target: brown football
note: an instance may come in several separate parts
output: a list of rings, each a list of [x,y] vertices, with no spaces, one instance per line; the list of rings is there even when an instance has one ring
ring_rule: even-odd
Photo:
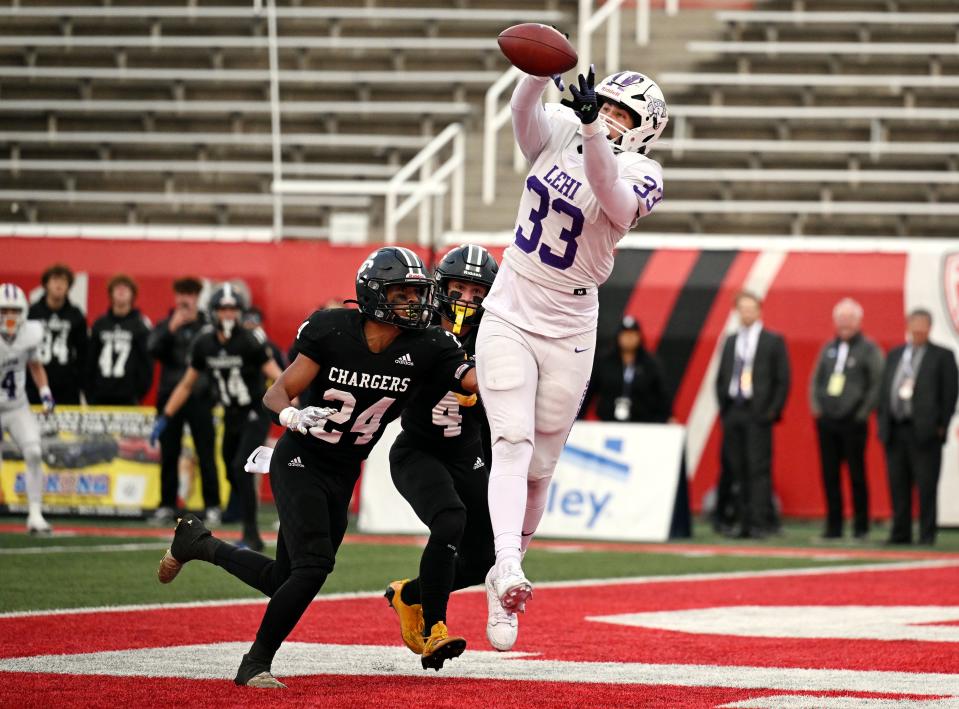
[[[552,27],[537,23],[525,23],[510,27],[499,34],[498,43],[502,52],[512,64],[527,74],[539,76],[550,76],[563,73],[575,67],[578,62],[578,56],[574,48],[564,35]]]

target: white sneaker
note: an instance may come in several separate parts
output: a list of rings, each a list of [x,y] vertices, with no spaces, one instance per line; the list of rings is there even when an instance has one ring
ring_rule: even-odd
[[[518,633],[518,619],[516,614],[505,610],[502,605],[494,587],[494,565],[487,574],[485,583],[488,611],[486,631],[488,640],[493,647],[500,651],[507,651],[511,649],[516,641]]]
[[[496,594],[505,610],[512,612],[525,612],[526,601],[532,596],[532,585],[526,577],[518,560],[509,559],[498,563],[494,567],[495,571],[493,581]]]
[[[148,520],[149,524],[157,526],[163,526],[173,521],[176,516],[175,510],[171,507],[158,507],[153,514]]]
[[[44,518],[41,513],[31,513],[28,517],[26,522],[27,532],[32,535],[48,535],[52,533],[52,527]]]
[[[205,516],[204,523],[206,527],[213,528],[220,526],[222,519],[222,514],[220,508],[216,507],[208,507],[205,511]]]

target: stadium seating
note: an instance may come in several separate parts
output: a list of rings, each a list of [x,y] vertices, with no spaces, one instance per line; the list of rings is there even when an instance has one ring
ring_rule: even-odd
[[[657,73],[671,108],[671,122],[655,155],[666,167],[668,199],[646,226],[654,232],[952,235],[950,205],[959,199],[959,46],[955,41],[959,15],[946,0],[888,3],[884,0],[770,0],[750,9],[711,14],[721,36],[682,42],[693,64]],[[8,221],[266,226],[272,222],[272,141],[267,18],[251,5],[103,5],[83,0],[72,6],[15,4],[0,8],[0,140],[6,149],[0,158],[5,187],[0,200]],[[506,67],[493,38],[507,24],[531,19],[574,27],[574,3],[551,0],[446,3],[439,0],[338,0],[339,8],[317,0],[287,1],[278,6],[283,178],[387,180],[446,125],[456,120],[467,127],[467,230],[509,229],[516,205],[506,140],[499,155],[503,201],[486,208],[478,199],[483,93]],[[284,199],[287,234],[323,236],[332,210],[357,208],[371,213],[375,239],[382,220],[382,199],[332,196]],[[667,56],[673,47],[655,42],[702,11],[683,9],[678,18],[654,17],[652,53]],[[648,50],[624,43],[621,65],[642,68],[650,63]],[[48,198],[59,190],[73,199]],[[893,214],[888,203],[907,205]]]
[[[0,138],[5,148],[0,164],[5,178],[0,203],[10,221],[224,225],[267,225],[272,222],[272,139],[267,15],[253,4],[207,5],[181,3],[104,5],[86,1],[76,5],[14,4],[0,8]],[[448,123],[470,118],[475,101],[507,66],[496,50],[495,34],[508,24],[531,19],[559,23],[566,15],[539,2],[449,5],[439,0],[369,3],[346,0],[340,8],[317,1],[280,3],[277,12],[283,178],[382,180],[390,177]],[[323,236],[332,209],[366,210],[379,222],[381,201],[353,195],[284,196],[285,234]]]

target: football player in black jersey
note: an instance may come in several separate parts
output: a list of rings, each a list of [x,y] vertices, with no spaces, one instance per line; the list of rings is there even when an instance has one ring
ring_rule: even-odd
[[[475,395],[466,397],[437,383],[422,388],[402,413],[402,431],[390,450],[391,475],[395,485],[431,533],[421,558],[418,578],[391,582],[385,595],[399,618],[404,643],[414,652],[421,654],[432,627],[439,622],[445,623],[450,592],[483,582],[495,558],[487,498],[489,433],[483,408]],[[482,301],[492,285],[498,268],[495,259],[481,246],[463,245],[448,252],[440,261],[434,273],[437,289],[436,299],[443,329],[459,336],[468,355],[474,354],[476,333],[482,313]],[[507,619],[504,611],[504,627],[495,628],[490,640],[515,626],[515,615]],[[431,666],[428,658],[423,658],[424,667]]]
[[[164,406],[162,414],[157,418],[151,438],[151,445],[157,441],[170,420],[188,399],[197,379],[207,370],[216,384],[224,413],[224,429],[221,452],[233,493],[239,497],[244,545],[256,551],[263,551],[264,545],[259,533],[256,515],[257,501],[254,485],[256,478],[244,471],[246,456],[265,440],[270,421],[259,415],[266,379],[276,380],[282,374],[269,348],[250,331],[240,325],[239,319],[244,307],[243,298],[231,284],[227,283],[218,288],[211,297],[209,307],[214,327],[208,326],[198,334],[192,345],[189,366]]]
[[[273,657],[332,571],[336,553],[346,530],[349,501],[363,462],[389,422],[397,418],[415,390],[431,380],[464,394],[477,392],[476,372],[454,336],[440,328],[429,327],[434,284],[420,257],[403,247],[385,247],[372,253],[361,265],[355,279],[358,309],[318,310],[297,330],[297,357],[265,394],[263,403],[287,430],[276,444],[270,463],[270,480],[280,520],[276,559],[214,539],[197,517],[188,514],[177,526],[172,544],[157,572],[161,582],[171,582],[185,562],[198,558],[216,564],[254,588],[271,597],[253,645],[240,664],[235,681],[238,685],[275,688],[284,686],[270,674]],[[444,625],[430,639],[428,657],[448,659],[459,655],[466,645],[448,639]],[[318,405],[298,409],[290,402],[301,394]]]

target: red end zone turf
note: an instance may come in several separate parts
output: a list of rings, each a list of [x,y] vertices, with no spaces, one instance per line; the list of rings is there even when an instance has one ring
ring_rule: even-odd
[[[956,564],[926,562],[905,568],[834,573],[771,573],[697,580],[649,580],[639,583],[540,587],[521,622],[517,654],[498,655],[488,650],[484,636],[485,596],[475,591],[456,594],[450,606],[449,627],[469,640],[468,652],[437,674],[420,671],[416,657],[401,647],[393,616],[381,598],[367,597],[315,602],[273,668],[292,688],[281,697],[233,687],[227,680],[256,629],[264,605],[252,604],[2,617],[0,625],[0,706],[101,706],[162,700],[205,704],[266,705],[282,698],[284,704],[365,705],[406,706],[428,695],[436,706],[713,706],[770,697],[769,706],[781,705],[783,696],[814,694],[812,705],[829,706],[828,697],[874,696],[889,699],[959,697],[959,588]],[[725,635],[709,625],[693,630],[668,629],[690,611],[711,614],[729,627]],[[754,637],[749,632],[771,632],[762,612],[770,607],[786,627],[802,627],[807,637]],[[816,626],[832,606],[849,609],[844,623]],[[651,625],[625,625],[609,618],[638,615]],[[804,607],[800,626],[792,616],[797,607]],[[877,639],[902,631],[904,639]],[[923,613],[934,619],[914,622]],[[113,650],[107,657],[89,654]]]

